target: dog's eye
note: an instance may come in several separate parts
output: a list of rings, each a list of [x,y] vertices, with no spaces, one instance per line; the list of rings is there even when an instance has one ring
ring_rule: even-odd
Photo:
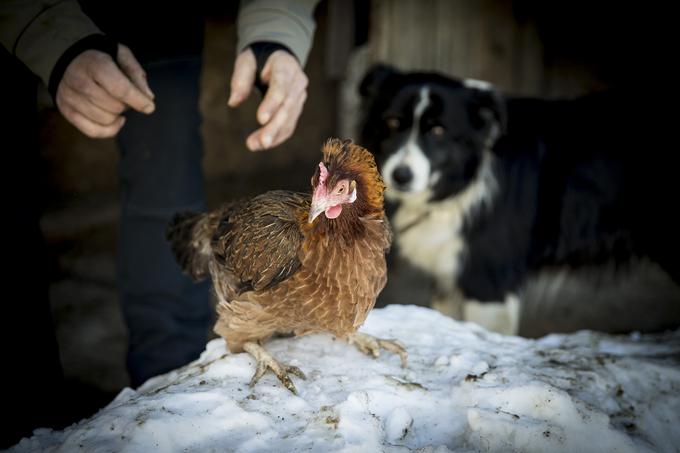
[[[436,125],[431,128],[429,132],[433,135],[437,137],[441,137],[445,134],[446,130],[443,126],[439,125]]]
[[[400,121],[398,118],[394,117],[390,117],[385,119],[385,122],[387,126],[390,130],[395,131],[399,129],[400,125]]]

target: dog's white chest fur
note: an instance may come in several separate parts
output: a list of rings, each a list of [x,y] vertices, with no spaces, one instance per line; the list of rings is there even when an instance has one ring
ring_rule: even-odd
[[[440,285],[452,287],[455,278],[458,274],[460,258],[464,249],[464,244],[461,235],[463,216],[459,209],[452,202],[445,202],[434,204],[421,203],[417,204],[410,203],[402,205],[397,211],[392,220],[396,234],[400,255],[417,268],[435,277]]]
[[[448,291],[453,289],[464,259],[465,247],[462,231],[464,221],[475,209],[492,199],[496,187],[490,169],[490,157],[482,165],[479,177],[462,192],[452,198],[437,202],[428,201],[431,195],[429,190],[409,195],[395,194],[388,189],[387,198],[401,199],[401,204],[391,220],[393,225],[400,255],[413,265],[436,278],[439,288]]]

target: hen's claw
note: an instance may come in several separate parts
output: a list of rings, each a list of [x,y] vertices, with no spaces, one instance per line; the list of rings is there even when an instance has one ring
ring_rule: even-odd
[[[348,344],[353,344],[362,352],[377,358],[380,354],[380,349],[384,349],[399,355],[401,360],[402,367],[406,368],[408,354],[404,347],[403,347],[395,341],[381,339],[359,332],[355,332],[347,337]]]
[[[243,345],[244,350],[253,356],[257,363],[256,370],[249,384],[250,387],[254,386],[266,372],[268,369],[272,371],[286,388],[297,396],[297,390],[287,373],[292,374],[302,379],[306,379],[305,374],[297,367],[279,363],[267,350],[257,343],[249,342]]]

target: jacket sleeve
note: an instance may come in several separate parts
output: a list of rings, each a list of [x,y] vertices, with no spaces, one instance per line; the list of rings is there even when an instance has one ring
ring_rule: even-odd
[[[61,55],[76,42],[87,36],[101,32],[82,11],[76,0],[46,0],[42,1],[28,0],[1,0],[0,5],[0,43],[13,55],[20,60],[48,86],[51,72]]]
[[[312,43],[315,26],[313,15],[314,10],[319,0],[242,0],[237,20],[237,30],[238,34],[237,51],[240,52],[250,45],[256,42],[274,42],[286,46],[297,58],[301,65],[305,65]]]

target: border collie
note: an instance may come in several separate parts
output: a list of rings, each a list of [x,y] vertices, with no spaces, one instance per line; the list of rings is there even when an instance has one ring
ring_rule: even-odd
[[[677,207],[674,158],[678,150],[656,145],[654,138],[662,132],[654,128],[654,115],[661,113],[647,108],[644,97],[612,92],[600,93],[573,100],[552,101],[506,97],[486,82],[457,80],[433,73],[404,73],[380,64],[367,73],[359,89],[364,100],[360,142],[375,153],[387,187],[386,198],[396,206],[391,216],[399,256],[436,279],[436,294],[432,306],[457,318],[479,322],[491,328],[509,333],[518,333],[519,304],[517,294],[529,276],[543,269],[612,266],[620,269],[639,258],[650,259],[660,265],[676,282],[680,282]]]

